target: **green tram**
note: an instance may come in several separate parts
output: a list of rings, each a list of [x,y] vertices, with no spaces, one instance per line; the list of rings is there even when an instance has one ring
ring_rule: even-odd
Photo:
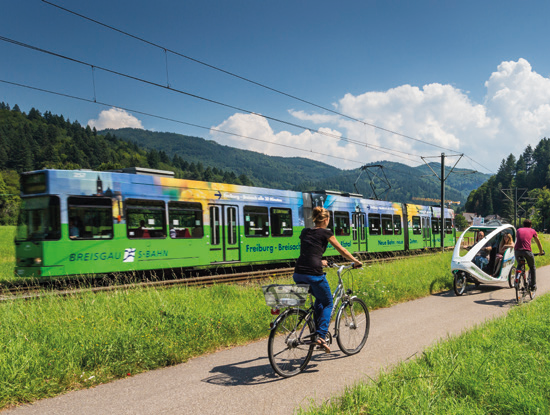
[[[132,168],[114,172],[101,172],[85,170],[46,170],[24,173],[21,179],[22,203],[16,234],[16,274],[21,277],[43,277],[150,270],[188,270],[212,267],[288,262],[297,259],[300,249],[299,235],[302,229],[311,226],[311,212],[314,206],[323,206],[331,212],[331,228],[341,244],[353,253],[400,251],[440,247],[440,227],[445,225],[445,246],[453,246],[455,242],[454,211],[445,209],[443,221],[440,208],[363,199],[361,195],[326,191],[308,193],[187,180],[172,178],[174,173],[140,168]],[[329,244],[328,256],[338,254]]]

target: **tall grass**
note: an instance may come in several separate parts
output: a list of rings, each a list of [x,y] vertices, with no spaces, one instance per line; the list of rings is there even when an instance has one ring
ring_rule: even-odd
[[[388,373],[382,373],[377,380],[358,384],[330,402],[302,413],[309,414],[495,414],[503,415],[532,414],[548,414],[550,410],[550,307],[550,296],[546,295],[525,306],[514,308],[504,317],[485,324],[470,332],[426,350],[421,357],[414,361],[402,364]]]
[[[0,407],[56,395],[67,390],[78,389],[144,371],[185,361],[191,357],[226,346],[243,343],[266,335],[268,324],[266,309],[261,303],[257,290],[243,287],[221,285],[205,289],[177,287],[169,290],[149,290],[125,291],[60,298],[52,296],[36,301],[13,301],[0,303]]]
[[[14,247],[15,226],[0,226],[0,283],[8,281],[12,281],[16,279],[14,272],[15,262],[15,245]]]

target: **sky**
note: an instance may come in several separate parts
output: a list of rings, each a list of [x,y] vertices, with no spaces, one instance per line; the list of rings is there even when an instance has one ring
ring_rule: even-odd
[[[92,2],[61,0],[0,0],[0,100],[27,112],[33,107],[100,129],[130,127],[202,137],[222,144],[282,157],[306,157],[348,170],[385,160],[416,166],[446,156],[445,163],[486,173],[496,173],[503,159],[511,153],[518,157],[528,145],[535,147],[542,137],[550,137],[550,65],[548,20],[550,1],[442,1],[428,0],[406,1],[250,1],[96,0]]]

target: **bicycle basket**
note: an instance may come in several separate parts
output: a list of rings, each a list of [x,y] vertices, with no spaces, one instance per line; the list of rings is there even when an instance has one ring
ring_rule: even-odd
[[[274,284],[262,287],[267,306],[272,307],[278,307],[301,306],[305,305],[310,286],[306,284],[284,285],[279,285]]]

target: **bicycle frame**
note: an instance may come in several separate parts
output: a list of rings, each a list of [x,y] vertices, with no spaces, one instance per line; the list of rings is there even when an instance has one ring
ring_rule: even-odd
[[[307,310],[302,299],[297,302],[297,306],[287,307],[283,304],[282,308],[287,308],[272,323],[268,343],[268,355],[270,363],[276,373],[284,377],[294,376],[304,370],[311,358],[316,344],[318,348],[330,352],[330,348],[320,342],[316,335],[315,312],[314,305],[311,292],[309,296],[310,304]],[[370,325],[370,321],[368,309],[364,301],[352,295],[352,290],[344,288],[343,271],[353,267],[353,264],[346,266],[339,266],[338,271],[338,283],[332,295],[333,305],[330,311],[331,320],[338,308],[334,323],[334,335],[329,330],[324,340],[328,344],[332,344],[333,337],[335,338],[342,353],[349,356],[359,353],[367,341]],[[275,312],[279,310],[276,305]]]
[[[518,265],[516,269],[516,274],[515,278],[516,282],[518,282],[520,277],[525,273],[526,269],[526,261],[524,257],[520,257],[519,259],[518,257]]]
[[[343,305],[345,301],[349,301],[352,297],[349,296],[352,292],[350,288],[346,293],[342,275],[344,270],[352,268],[352,265],[343,265],[338,268],[337,274],[339,281],[332,295],[333,301],[333,305],[330,316],[331,321],[335,311]],[[312,320],[315,328],[316,327],[315,320],[313,317],[314,313],[312,294],[310,292],[309,296],[310,306],[305,310],[306,314],[304,318],[305,322]],[[289,310],[298,309],[303,309],[299,307],[291,307],[279,315],[271,325],[271,329],[275,328],[281,318],[283,318]],[[300,344],[307,345],[312,344],[315,340],[306,340],[302,341],[302,336],[306,326],[305,324],[302,328],[298,337]],[[338,337],[337,328],[335,326],[334,338]],[[355,316],[353,316],[354,320],[355,320]],[[301,324],[302,319],[300,321]]]

